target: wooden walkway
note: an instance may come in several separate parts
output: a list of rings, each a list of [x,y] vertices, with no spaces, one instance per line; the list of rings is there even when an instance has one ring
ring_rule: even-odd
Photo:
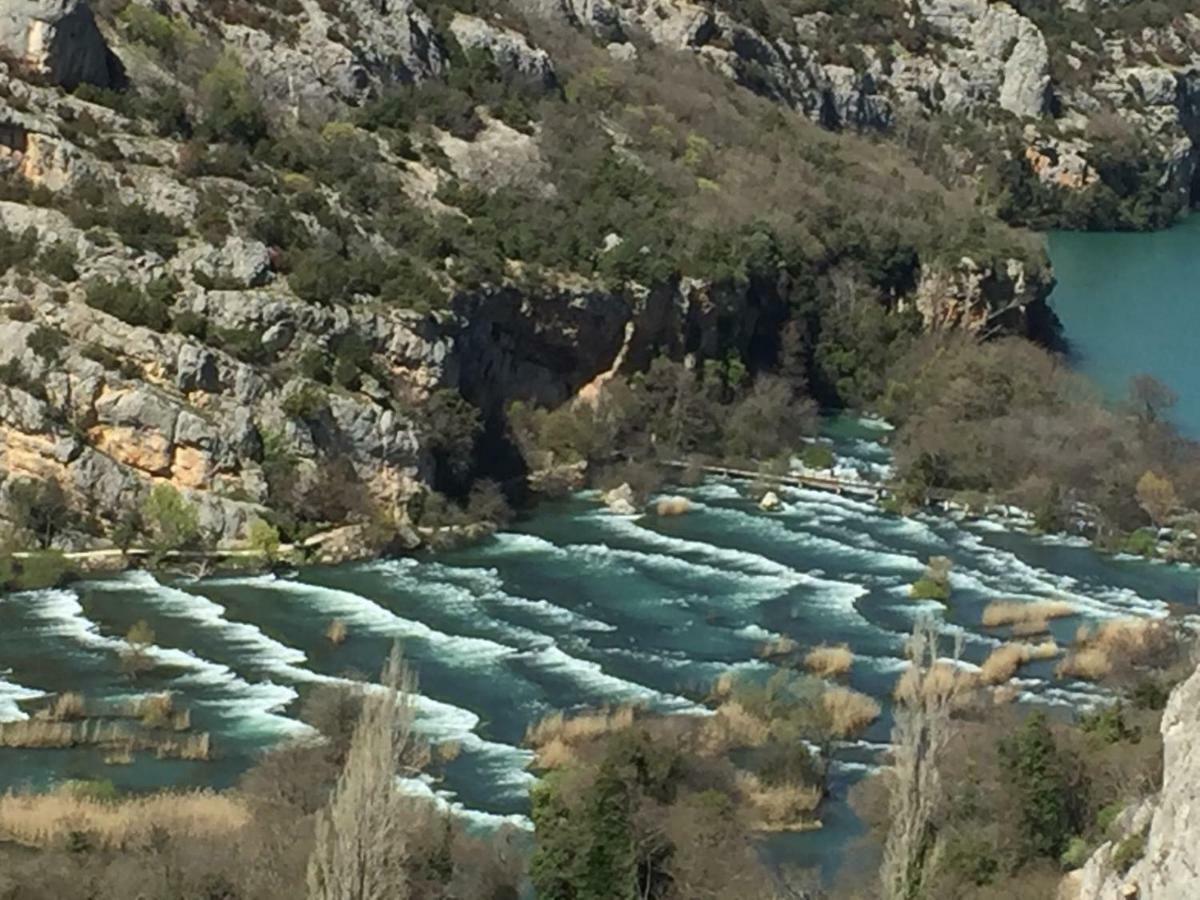
[[[890,496],[891,491],[888,485],[859,479],[840,478],[833,475],[815,475],[793,472],[780,475],[716,465],[701,465],[680,461],[668,461],[664,465],[680,469],[697,469],[707,474],[734,479],[759,481],[770,484],[827,491],[836,493],[870,497],[877,500]]]
[[[858,478],[844,478],[832,474],[822,475],[793,472],[782,474],[771,474],[758,471],[718,465],[700,465],[683,461],[668,461],[663,465],[678,469],[696,469],[707,474],[734,479],[758,481],[769,484],[811,489],[870,498],[878,501],[893,495],[893,487],[886,483],[869,481]],[[924,493],[926,504],[947,503],[956,499],[960,492],[942,488],[927,488]],[[995,499],[988,497],[986,504],[987,509],[995,506]]]

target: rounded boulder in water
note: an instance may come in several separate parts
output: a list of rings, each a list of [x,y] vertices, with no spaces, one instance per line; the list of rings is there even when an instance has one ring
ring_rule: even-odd
[[[680,496],[671,496],[659,499],[655,506],[655,511],[658,516],[667,517],[684,515],[691,511],[692,507],[692,503],[688,498]]]
[[[769,511],[776,511],[782,508],[782,502],[778,495],[773,491],[768,491],[761,499],[759,505],[762,510]]]

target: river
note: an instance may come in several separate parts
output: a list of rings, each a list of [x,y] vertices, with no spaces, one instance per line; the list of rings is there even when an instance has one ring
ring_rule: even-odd
[[[990,521],[959,521],[943,516],[895,517],[862,500],[805,490],[785,490],[783,511],[764,513],[733,483],[715,481],[684,491],[695,506],[686,516],[613,516],[590,494],[542,504],[493,540],[455,552],[340,567],[194,581],[133,573],[58,590],[0,596],[0,721],[22,718],[43,694],[80,690],[95,702],[170,690],[192,711],[193,727],[212,732],[219,755],[207,763],[139,756],[132,765],[107,765],[89,750],[0,751],[0,788],[41,787],[63,778],[107,778],[123,788],[231,785],[264,748],[309,731],[295,716],[303,694],[324,682],[375,676],[392,640],[399,638],[420,676],[419,725],[431,739],[460,743],[461,754],[412,790],[428,791],[481,825],[508,822],[527,828],[530,753],[521,746],[526,727],[551,711],[635,700],[666,711],[698,711],[711,683],[724,671],[770,672],[757,653],[765,640],[784,635],[806,645],[846,642],[856,655],[849,684],[880,699],[885,713],[861,740],[839,747],[823,831],[773,839],[773,849],[794,864],[821,865],[828,875],[862,827],[844,801],[850,784],[877,764],[890,730],[889,695],[903,665],[903,644],[917,615],[942,607],[909,599],[906,592],[932,554],[953,558],[953,596],[943,618],[966,633],[966,660],[980,663],[1007,632],[980,627],[982,607],[996,597],[1066,597],[1080,613],[1052,624],[1058,642],[1067,644],[1081,621],[1131,615],[1163,616],[1171,603],[1195,604],[1198,574],[1188,567],[1098,555],[1078,540],[1034,535]],[[1059,283],[1052,299],[1076,351],[1078,365],[1115,396],[1138,371],[1155,374],[1181,393],[1177,417],[1188,431],[1200,434],[1200,391],[1191,391],[1190,326],[1200,323],[1200,256],[1188,251],[1200,234],[1200,216],[1174,230],[1152,235],[1060,234],[1050,237]],[[840,463],[878,476],[886,474],[885,425],[843,418],[827,429]],[[1087,683],[1054,681],[1052,660],[1022,667],[1022,699],[1068,710],[1104,699]],[[122,634],[143,618],[153,627],[156,670],[132,682],[121,670]],[[337,646],[324,635],[334,618],[347,623],[349,639]]]
[[[764,513],[732,483],[711,482],[687,491],[695,507],[683,517],[614,516],[588,495],[541,505],[510,530],[476,547],[439,555],[286,573],[189,581],[134,573],[59,590],[0,596],[0,718],[16,718],[36,692],[82,690],[92,698],[117,698],[169,688],[193,711],[194,726],[212,731],[220,757],[212,762],[163,761],[146,756],[127,766],[107,766],[91,751],[0,751],[0,788],[78,777],[109,778],[122,787],[231,784],[263,747],[306,730],[294,717],[299,696],[321,682],[376,673],[391,641],[399,637],[420,675],[420,725],[432,739],[460,741],[463,752],[427,787],[477,821],[527,823],[530,754],[520,746],[526,727],[550,711],[633,700],[671,711],[696,710],[714,679],[725,670],[768,671],[757,650],[771,636],[787,635],[805,645],[846,641],[857,655],[849,683],[883,701],[885,714],[860,741],[840,748],[826,830],[787,842],[792,861],[833,864],[830,846],[842,847],[862,828],[843,802],[848,784],[875,764],[889,732],[888,697],[903,664],[903,644],[917,614],[940,606],[911,600],[906,592],[931,554],[953,558],[953,598],[944,618],[966,631],[966,659],[979,663],[1006,634],[979,626],[982,607],[996,597],[1067,597],[1081,615],[1053,623],[1059,641],[1067,642],[1082,619],[1167,614],[1167,602],[1190,603],[1196,598],[1196,574],[1188,568],[1100,556],[1074,540],[1028,535],[987,521],[959,522],[941,516],[889,516],[867,501],[806,490],[785,490],[782,512]],[[1099,695],[1086,683],[1054,683],[1051,662],[1036,662],[1020,672],[1025,699],[1060,706],[1091,705]],[[878,472],[888,459],[878,426],[841,421],[831,430],[842,463]],[[152,624],[160,670],[132,683],[120,670],[121,636],[140,618]],[[349,638],[336,646],[324,634],[335,617],[348,624]]]
[[[1180,398],[1173,417],[1182,430],[1191,437],[1200,437],[1200,394],[1195,339],[1200,327],[1200,215],[1193,215],[1179,225],[1166,231],[1147,233],[1102,233],[1060,232],[1049,235],[1049,246],[1058,284],[1050,299],[1063,324],[1077,366],[1112,398],[1123,396],[1131,375],[1151,373],[1172,388]]]

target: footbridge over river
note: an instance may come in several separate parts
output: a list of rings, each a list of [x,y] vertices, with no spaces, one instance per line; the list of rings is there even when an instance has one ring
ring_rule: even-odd
[[[670,468],[697,470],[706,474],[733,479],[757,481],[766,484],[819,490],[842,494],[866,497],[879,501],[892,495],[893,491],[889,484],[859,478],[840,476],[831,472],[827,474],[821,473],[791,471],[783,474],[776,474],[727,466],[698,464],[684,461],[669,461],[664,464]],[[929,488],[924,492],[927,503],[944,503],[955,499],[956,492],[947,489]]]

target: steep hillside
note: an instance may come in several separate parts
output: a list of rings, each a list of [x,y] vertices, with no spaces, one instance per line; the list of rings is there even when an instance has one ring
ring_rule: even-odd
[[[786,104],[828,127],[872,130],[895,136],[948,182],[976,179],[1007,220],[1040,226],[1147,228],[1163,226],[1192,203],[1200,148],[1200,19],[1187,0],[1112,2],[1105,0],[1020,0],[1011,4],[986,0],[801,0],[693,3],[656,0],[523,0],[515,5],[582,25],[607,40],[647,39],[659,46],[690,51],[743,85]]]
[[[923,118],[902,114],[903,91],[887,102],[830,95],[814,106],[802,70],[856,84],[866,75],[791,47],[789,35],[864,22],[861,10],[780,20],[773,11],[736,24],[724,10],[675,5],[434,3],[303,0],[140,3],[24,0],[6,5],[0,35],[8,54],[0,81],[1,238],[0,435],[5,491],[29,478],[61,484],[70,508],[46,541],[71,546],[103,542],[120,524],[125,534],[150,485],[166,481],[199,503],[203,528],[225,541],[241,536],[249,520],[268,511],[289,536],[343,521],[375,519],[403,532],[431,487],[462,496],[479,477],[520,475],[503,416],[511,400],[558,404],[604,373],[640,371],[656,356],[740,361],[753,373],[775,367],[786,353],[821,402],[870,400],[894,347],[925,327],[1050,336],[1054,323],[1043,302],[1051,280],[1038,242],[1001,224],[970,182],[947,176],[942,142],[915,161],[904,147],[814,125],[885,125],[911,143]],[[1015,74],[962,91],[979,111],[1032,102],[1027,80]],[[884,107],[877,123],[827,110]]]

